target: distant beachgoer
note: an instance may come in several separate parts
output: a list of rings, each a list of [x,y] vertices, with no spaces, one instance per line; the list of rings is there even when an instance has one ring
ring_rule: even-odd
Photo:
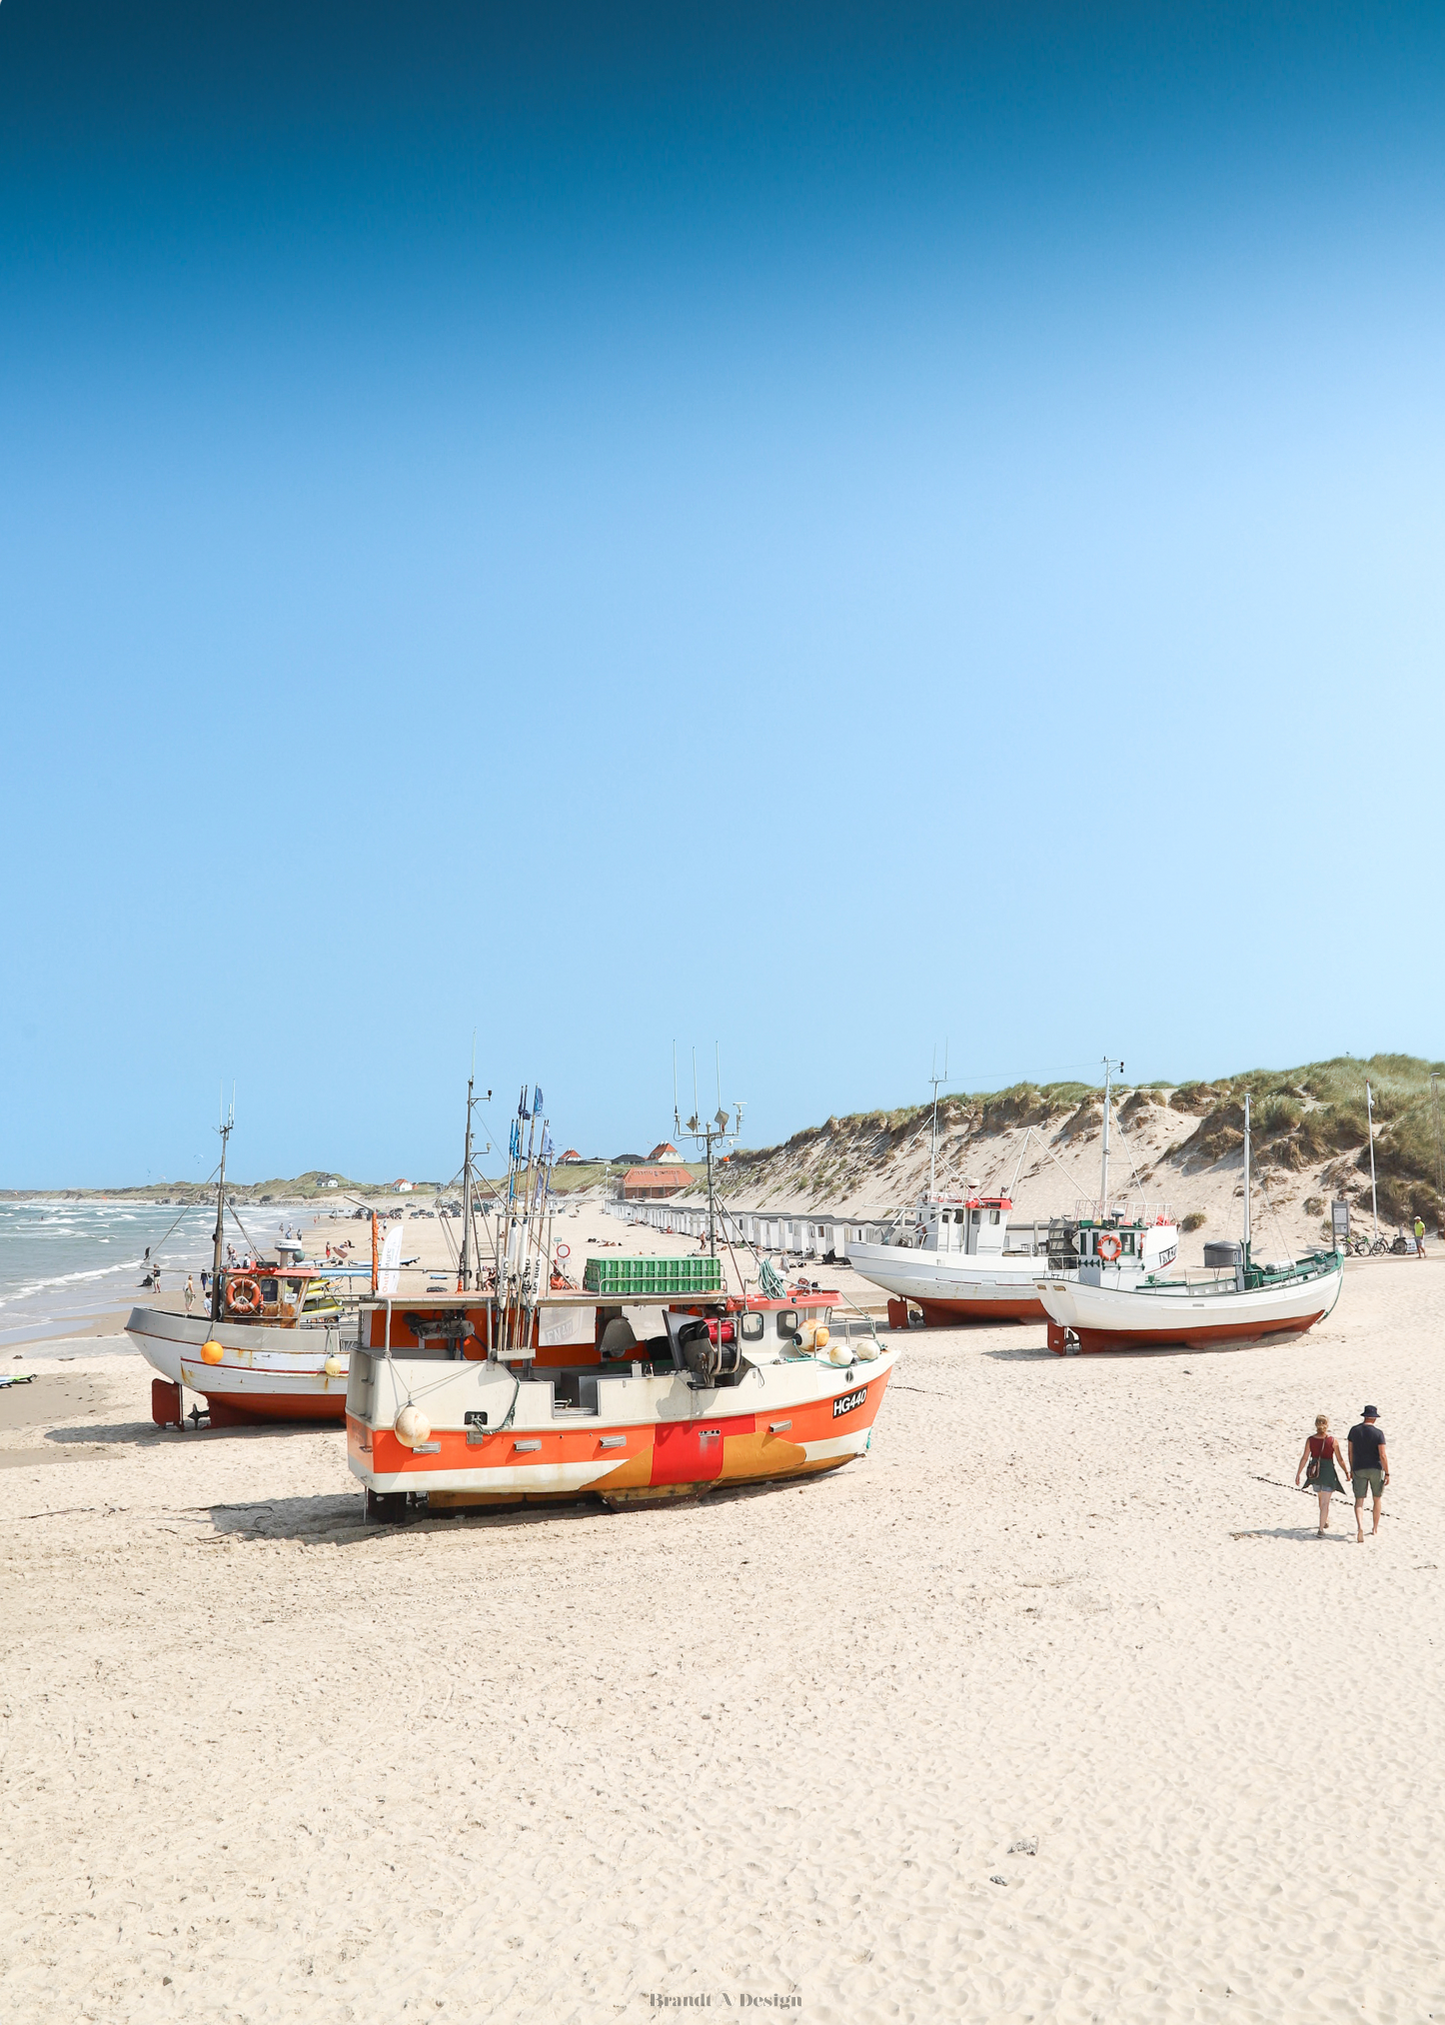
[[[161,1289],[161,1270],[158,1263],[152,1267],[153,1278],[152,1282],[154,1290],[158,1293]]]
[[[1296,1487],[1300,1485],[1301,1476],[1306,1475],[1308,1483],[1319,1495],[1319,1520],[1317,1536],[1322,1538],[1329,1525],[1330,1500],[1333,1494],[1344,1489],[1336,1469],[1337,1461],[1342,1470],[1345,1466],[1345,1459],[1334,1436],[1330,1434],[1328,1415],[1316,1415],[1314,1435],[1307,1438],[1296,1472]]]
[[[201,1293],[203,1300],[208,1299],[209,1295],[210,1276],[208,1272],[203,1269],[200,1274]]]
[[[1362,1514],[1367,1491],[1372,1493],[1372,1536],[1378,1532],[1383,1492],[1390,1480],[1390,1469],[1384,1432],[1376,1426],[1377,1410],[1372,1404],[1362,1408],[1361,1422],[1351,1429],[1348,1438],[1350,1470],[1352,1474],[1358,1542],[1363,1540]]]
[[[1418,1214],[1414,1221],[1413,1228],[1417,1258],[1424,1258],[1425,1254],[1424,1246],[1425,1224]]]
[[[184,1295],[185,1313],[190,1314],[194,1305],[195,1291],[193,1276],[188,1275]]]

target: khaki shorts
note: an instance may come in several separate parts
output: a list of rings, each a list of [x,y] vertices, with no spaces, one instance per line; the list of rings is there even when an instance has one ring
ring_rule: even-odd
[[[1353,1476],[1353,1489],[1354,1497],[1357,1502],[1365,1500],[1367,1490],[1372,1491],[1375,1499],[1382,1498],[1384,1487],[1384,1472],[1380,1467],[1354,1471]]]

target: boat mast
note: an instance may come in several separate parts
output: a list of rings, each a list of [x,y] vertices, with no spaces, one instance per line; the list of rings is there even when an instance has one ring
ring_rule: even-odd
[[[1108,1212],[1109,1135],[1111,1108],[1111,1079],[1114,1072],[1122,1073],[1124,1064],[1121,1060],[1117,1062],[1104,1058],[1105,1076],[1103,1123],[1102,1134],[1100,1200],[1098,1208],[1099,1221],[1103,1222]]]
[[[929,1199],[933,1197],[935,1190],[938,1111],[938,1094],[940,1083],[948,1079],[947,1041],[946,1041],[945,1069],[941,1078],[936,1071],[936,1046],[934,1058],[934,1072],[930,1078],[933,1089],[929,1184]]]
[[[1244,1099],[1244,1197],[1243,1242],[1244,1263],[1247,1268],[1250,1263],[1251,1226],[1250,1205],[1251,1131],[1251,1095],[1246,1091]]]
[[[468,1083],[464,1151],[463,1186],[463,1230],[459,1260],[458,1291],[470,1291],[472,1283],[471,1242],[472,1186],[472,1123],[475,1059],[474,1052],[472,1068]]]
[[[1372,1200],[1372,1214],[1375,1242],[1379,1237],[1375,1153],[1373,1135],[1372,1091],[1370,1082],[1367,1078],[1367,1108]]]
[[[234,1095],[231,1110],[218,1128],[222,1141],[216,1220],[214,1233],[213,1264],[211,1294],[211,1321],[215,1324],[221,1317],[221,1285],[225,1192],[225,1176],[227,1144],[234,1122]]]
[[[1439,1090],[1440,1072],[1431,1072],[1430,1079],[1436,1151],[1437,1179],[1437,1217],[1440,1228],[1445,1228],[1445,1157],[1442,1153],[1441,1118],[1439,1100]]]

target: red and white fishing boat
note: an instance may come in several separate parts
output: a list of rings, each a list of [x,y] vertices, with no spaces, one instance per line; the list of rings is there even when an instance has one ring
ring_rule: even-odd
[[[1342,1289],[1343,1251],[1314,1251],[1301,1258],[1266,1265],[1253,1262],[1250,1232],[1250,1101],[1245,1097],[1243,1240],[1205,1245],[1205,1269],[1166,1275],[1131,1271],[1111,1242],[1115,1230],[1107,1218],[1083,1218],[1051,1227],[1049,1273],[1037,1283],[1049,1321],[1048,1346],[1058,1354],[1182,1347],[1192,1349],[1252,1347],[1301,1335],[1331,1313]]]
[[[936,1095],[930,1186],[913,1215],[901,1221],[895,1240],[885,1243],[850,1242],[848,1264],[871,1282],[921,1308],[926,1324],[949,1327],[962,1322],[1045,1321],[1047,1317],[1038,1282],[1044,1259],[1031,1227],[1028,1248],[1008,1249],[1012,1193],[950,1195],[933,1193],[932,1172],[936,1163]],[[1127,1276],[1161,1272],[1177,1257],[1178,1231],[1167,1205],[1123,1203],[1115,1206],[1105,1245]],[[1106,1064],[1101,1162],[1101,1200],[1108,1197],[1112,1064]],[[1055,1255],[1058,1271],[1072,1274],[1091,1253],[1092,1240],[1086,1238],[1080,1255],[1067,1264]],[[1015,1182],[1029,1141],[1026,1134],[1015,1171]]]
[[[223,1264],[226,1147],[232,1125],[221,1127],[222,1148],[209,1315],[187,1315],[149,1306],[132,1309],[125,1331],[162,1377],[152,1382],[152,1417],[160,1425],[185,1425],[184,1395],[187,1389],[203,1397],[212,1428],[270,1422],[307,1421],[343,1426],[350,1348],[356,1337],[356,1310],[344,1314],[327,1269],[304,1261],[300,1240],[277,1239],[274,1257],[254,1257],[232,1265]],[[375,1275],[375,1222],[373,1218],[373,1280]]]
[[[896,1243],[850,1243],[849,1264],[872,1282],[920,1307],[929,1325],[950,1326],[963,1322],[1043,1321],[1047,1317],[1037,1281],[1045,1261],[1041,1251],[1006,1251],[1010,1196],[927,1196]],[[1123,1207],[1112,1231],[1128,1249],[1129,1266],[1139,1272],[1162,1271],[1177,1255],[1178,1232],[1165,1206]]]
[[[249,1263],[221,1274],[221,1321],[145,1307],[131,1310],[125,1331],[162,1377],[152,1385],[152,1415],[159,1425],[182,1424],[185,1389],[203,1396],[212,1427],[301,1420],[343,1425],[350,1350],[356,1335],[356,1312],[344,1316],[325,1272],[282,1255],[278,1260]]]
[[[532,1295],[516,1285],[513,1291],[365,1302],[347,1395],[347,1463],[365,1487],[368,1516],[397,1517],[422,1498],[433,1511],[599,1496],[612,1509],[705,1492],[719,1485],[797,1477],[836,1469],[864,1453],[896,1358],[867,1317],[835,1318],[836,1294],[818,1289],[770,1297],[677,1292],[618,1297],[570,1291]]]

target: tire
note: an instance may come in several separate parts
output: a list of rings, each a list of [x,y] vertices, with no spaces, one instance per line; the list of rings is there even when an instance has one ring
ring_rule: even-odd
[[[1390,1244],[1390,1251],[1392,1255],[1402,1256],[1406,1255],[1410,1248],[1406,1241],[1403,1237],[1398,1237]]]
[[[1369,1250],[1370,1256],[1382,1256],[1388,1254],[1389,1246],[1383,1238],[1378,1238],[1371,1243]]]

